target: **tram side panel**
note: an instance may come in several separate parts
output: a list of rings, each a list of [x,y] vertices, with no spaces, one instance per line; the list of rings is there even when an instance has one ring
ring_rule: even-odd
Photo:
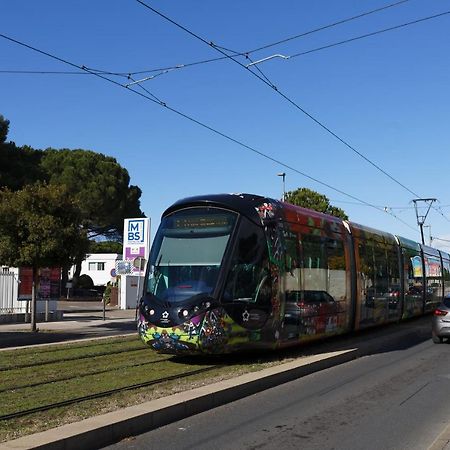
[[[333,217],[298,208],[291,210],[286,204],[284,230],[284,242],[286,267],[280,284],[284,306],[283,338],[286,343],[313,340],[326,336],[350,332],[352,311],[351,302],[351,259],[349,235],[341,220]]]
[[[421,248],[418,243],[402,237],[396,236],[400,244],[403,275],[403,298],[402,319],[406,319],[422,315],[424,310],[424,299],[425,283]]]
[[[356,306],[355,329],[360,329],[400,320],[402,308],[401,264],[400,249],[394,236],[377,230],[350,222],[354,245],[356,272]]]
[[[439,304],[442,300],[444,291],[443,278],[443,270],[442,266],[441,255],[439,251],[433,248],[423,245],[421,245],[423,257],[425,280],[425,303],[424,312],[432,312]]]

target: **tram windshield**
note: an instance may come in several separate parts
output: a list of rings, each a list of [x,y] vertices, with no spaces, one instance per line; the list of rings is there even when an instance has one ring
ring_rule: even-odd
[[[171,302],[183,302],[195,298],[211,296],[216,285],[223,257],[237,218],[237,214],[226,210],[215,208],[191,208],[178,211],[164,218],[160,226],[151,252],[149,270],[147,282],[147,293],[154,295],[159,300]]]

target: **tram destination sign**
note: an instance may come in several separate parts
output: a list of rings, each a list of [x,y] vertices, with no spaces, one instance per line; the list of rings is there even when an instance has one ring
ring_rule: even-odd
[[[174,224],[174,228],[180,229],[195,228],[206,228],[227,227],[231,225],[229,216],[223,215],[215,215],[198,215],[186,216],[180,217],[175,219]]]

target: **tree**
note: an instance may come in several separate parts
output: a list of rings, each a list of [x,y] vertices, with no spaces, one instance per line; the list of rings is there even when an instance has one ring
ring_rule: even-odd
[[[123,250],[123,246],[120,242],[112,241],[101,241],[95,242],[97,241],[90,241],[89,252],[92,253],[115,253],[122,254]]]
[[[62,185],[66,186],[71,195],[81,205],[81,219],[80,224],[91,239],[101,235],[117,240],[122,238],[123,230],[123,219],[133,217],[145,217],[140,208],[141,189],[137,186],[129,185],[130,179],[128,172],[117,163],[116,159],[102,154],[84,150],[64,150],[47,149],[44,153],[41,164],[45,172],[50,184]],[[76,258],[76,269],[74,275],[75,284],[81,270],[81,263],[86,255],[79,253]]]
[[[4,144],[2,143],[6,142],[6,138],[9,130],[9,126],[10,122],[1,115],[0,116],[0,144]]]
[[[9,122],[0,115],[0,189],[5,188],[14,191],[20,190],[31,183],[42,182],[56,186],[65,186],[68,196],[79,205],[80,213],[77,224],[86,232],[90,239],[100,236],[105,236],[110,240],[121,241],[123,232],[123,219],[133,217],[145,217],[140,208],[141,189],[137,186],[130,185],[130,178],[127,170],[120,166],[114,158],[88,150],[48,149],[44,151],[33,149],[27,146],[17,147],[13,142],[5,143]],[[81,269],[81,261],[85,258],[86,249],[79,247],[73,255],[77,268],[74,275],[75,283]],[[67,272],[70,267],[63,267],[63,281],[67,280]]]
[[[21,189],[26,185],[45,180],[45,173],[40,166],[40,164],[43,152],[27,146],[22,147],[18,147],[13,143],[0,143],[0,188],[7,188],[14,191]]]
[[[346,220],[349,218],[342,209],[332,206],[328,198],[324,195],[307,188],[299,188],[294,191],[287,192],[285,196],[285,201],[292,204],[335,216]]]
[[[144,217],[140,207],[141,190],[136,186],[129,185],[130,179],[127,170],[120,166],[115,159],[93,151],[81,150],[61,150],[47,149],[44,153],[41,164],[48,178],[50,184],[65,185],[73,197],[79,201],[82,209],[82,225],[91,235],[114,235],[118,233],[122,236],[123,228],[123,219],[129,217]]]
[[[14,190],[20,189],[27,184],[34,183],[39,180],[44,180],[44,174],[40,167],[40,161],[42,152],[33,149],[27,146],[21,147],[17,147],[14,142],[6,142],[10,122],[0,115],[0,189],[5,187]]]
[[[29,266],[33,268],[33,284],[31,318],[31,330],[36,332],[36,291],[38,287],[38,272],[41,267],[64,267],[73,262],[73,256],[82,249],[86,252],[89,245],[85,230],[79,227],[81,211],[79,206],[68,193],[67,188],[61,186],[38,184],[28,185],[21,190],[14,192],[7,189],[0,190],[0,262],[7,265],[17,267]]]

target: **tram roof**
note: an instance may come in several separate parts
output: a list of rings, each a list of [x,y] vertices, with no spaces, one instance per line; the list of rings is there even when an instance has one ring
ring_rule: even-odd
[[[341,219],[333,216],[267,197],[253,194],[241,193],[237,194],[221,194],[203,195],[184,198],[179,200],[172,205],[163,213],[163,217],[183,208],[208,206],[229,209],[240,213],[252,220],[259,223],[261,222],[261,212],[265,207],[272,212],[272,218],[278,219],[288,220],[296,215],[338,223],[342,223]]]
[[[256,207],[262,203],[279,203],[279,201],[262,196],[252,194],[241,193],[237,194],[220,194],[202,195],[184,198],[177,201],[163,212],[163,217],[168,215],[177,210],[190,207],[219,207],[228,209],[239,212],[254,220],[260,220],[256,210]]]

